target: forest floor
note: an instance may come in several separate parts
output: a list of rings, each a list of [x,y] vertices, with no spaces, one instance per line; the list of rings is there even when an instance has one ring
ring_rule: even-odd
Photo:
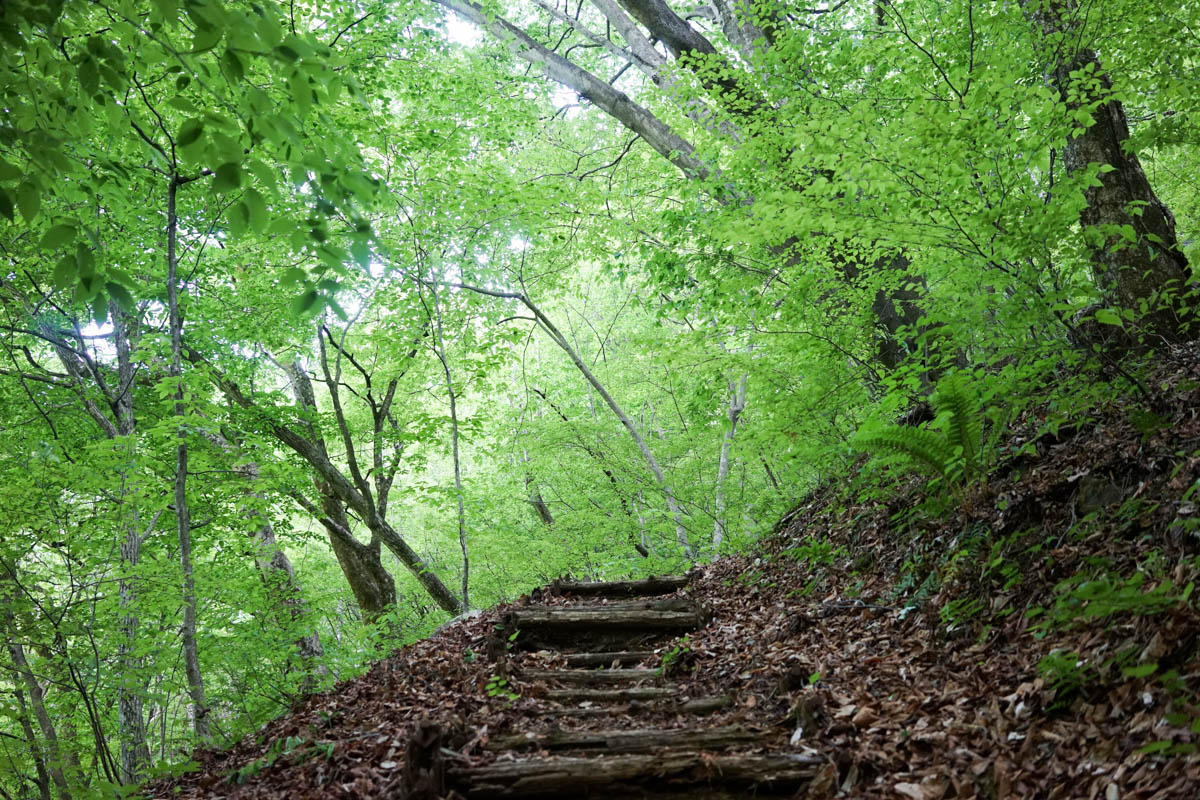
[[[1153,409],[1122,398],[1095,407],[1073,426],[1047,430],[1044,409],[1015,422],[987,483],[966,488],[934,514],[929,484],[916,477],[902,479],[870,503],[852,485],[826,486],[795,507],[753,552],[694,569],[686,587],[669,596],[702,610],[703,624],[681,639],[661,639],[629,666],[652,670],[656,687],[669,680],[675,703],[588,700],[563,695],[549,669],[565,669],[577,655],[504,635],[505,615],[569,606],[578,599],[548,590],[468,618],[377,663],[367,674],[301,701],[292,711],[227,751],[197,753],[198,770],[147,787],[153,796],[193,798],[405,798],[405,749],[414,732],[433,741],[453,772],[515,760],[488,745],[524,736],[543,759],[555,735],[593,730],[751,731],[753,738],[725,749],[735,753],[788,753],[815,767],[798,797],[963,798],[1196,798],[1200,785],[1200,615],[1191,589],[1200,576],[1200,348],[1165,358],[1145,384],[1154,398]],[[716,699],[701,717],[686,703]],[[759,796],[770,787],[741,793],[690,796]],[[590,796],[582,786],[562,795]]]

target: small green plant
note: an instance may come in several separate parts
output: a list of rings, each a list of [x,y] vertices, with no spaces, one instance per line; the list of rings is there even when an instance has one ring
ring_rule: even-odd
[[[858,449],[873,454],[899,454],[956,488],[982,479],[985,474],[982,402],[973,386],[962,373],[954,373],[942,378],[930,399],[937,416],[929,429],[895,425],[879,428],[862,428],[851,442]]]
[[[844,548],[838,547],[827,539],[821,538],[810,538],[802,543],[782,551],[781,554],[791,558],[799,564],[807,562],[810,567],[825,566],[833,564],[836,557],[845,554]]]
[[[489,697],[498,698],[503,698],[510,702],[517,700],[519,696],[512,688],[505,677],[496,675],[492,675],[485,685],[485,691]]]
[[[232,773],[227,780],[232,783],[241,784],[274,765],[279,759],[292,753],[303,746],[306,742],[303,738],[295,736],[289,736],[284,739],[277,739],[271,742],[266,752],[263,756],[248,763]]]
[[[685,635],[663,654],[659,670],[659,676],[666,676],[677,673],[688,668],[690,663],[693,659],[689,636]],[[694,665],[689,668],[695,670]]]
[[[1064,708],[1082,688],[1098,678],[1096,670],[1091,667],[1074,651],[1055,649],[1041,659],[1038,665],[1038,671],[1048,684],[1055,689],[1055,698],[1052,708]]]
[[[1144,592],[1145,575],[1139,572],[1127,578],[1113,574],[1094,576],[1078,573],[1055,586],[1056,600],[1048,610],[1038,607],[1030,609],[1026,616],[1045,615],[1037,627],[1040,636],[1054,628],[1069,625],[1077,620],[1092,621],[1123,613],[1142,615],[1154,615],[1165,611],[1178,603],[1187,603],[1195,588],[1191,582],[1179,592],[1169,579]]]

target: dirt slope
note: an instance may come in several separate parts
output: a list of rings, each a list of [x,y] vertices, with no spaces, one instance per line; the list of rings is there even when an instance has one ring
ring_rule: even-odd
[[[951,512],[938,516],[922,513],[920,481],[910,480],[884,504],[855,504],[830,487],[797,507],[754,555],[725,559],[693,572],[686,587],[654,594],[658,613],[700,614],[688,633],[642,621],[614,638],[597,627],[556,640],[534,618],[584,605],[616,615],[657,611],[638,600],[544,592],[460,623],[379,663],[367,674],[314,697],[229,752],[199,754],[200,770],[151,788],[155,797],[404,797],[405,749],[412,734],[441,754],[446,778],[469,796],[491,796],[462,776],[535,759],[594,757],[598,748],[613,759],[652,751],[662,775],[687,773],[695,786],[713,783],[709,797],[758,796],[772,789],[800,797],[998,798],[1007,797],[1188,798],[1200,796],[1199,614],[1191,589],[1200,574],[1196,505],[1200,500],[1200,360],[1192,349],[1164,363],[1147,385],[1157,397],[1154,409],[1112,401],[1071,432],[1043,433],[1037,414],[1015,426],[1008,452],[986,486],[972,488]],[[761,786],[719,778],[734,771],[728,756],[787,756],[808,769],[805,779]],[[575,785],[543,796],[587,797],[586,787]],[[615,734],[654,731],[641,745]],[[625,784],[645,793],[657,788],[641,779]]]

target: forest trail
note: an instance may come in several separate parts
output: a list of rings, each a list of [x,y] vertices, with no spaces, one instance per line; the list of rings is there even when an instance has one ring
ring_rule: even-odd
[[[687,667],[671,657],[687,651],[673,644],[677,637],[702,628],[708,621],[704,612],[686,593],[687,577],[670,577],[631,582],[557,583],[532,595],[533,603],[506,613],[489,644],[489,656],[496,661],[498,679],[493,692],[514,691],[537,700],[524,715],[553,721],[536,732],[517,733],[489,740],[484,749],[497,755],[495,762],[478,767],[439,763],[445,751],[433,744],[438,737],[431,731],[413,738],[406,770],[411,798],[439,798],[441,784],[467,798],[647,797],[712,798],[793,794],[819,774],[827,759],[784,751],[786,734],[739,725],[706,725],[706,716],[733,703],[730,695],[692,696],[670,677],[673,667]],[[673,721],[629,725],[630,718],[651,717]],[[645,666],[664,652],[660,668]],[[560,603],[536,602],[553,598]]]

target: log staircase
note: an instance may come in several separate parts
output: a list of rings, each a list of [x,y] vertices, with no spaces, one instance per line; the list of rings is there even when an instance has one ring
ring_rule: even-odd
[[[467,800],[491,798],[737,798],[803,795],[828,765],[823,758],[786,752],[787,732],[710,723],[705,716],[731,705],[731,697],[691,697],[680,684],[662,676],[662,656],[679,636],[703,627],[708,620],[685,593],[687,578],[673,577],[631,582],[558,583],[534,593],[529,604],[510,612],[498,628],[488,652],[515,692],[537,700],[527,717],[535,731],[491,738],[484,749],[497,755],[486,765],[448,759],[438,782]],[[647,719],[645,726],[630,726],[629,718]]]

